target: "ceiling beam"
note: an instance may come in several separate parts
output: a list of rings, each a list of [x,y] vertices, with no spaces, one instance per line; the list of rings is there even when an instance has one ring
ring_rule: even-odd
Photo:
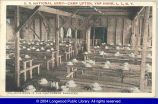
[[[90,14],[95,15],[105,15],[106,16],[113,15],[120,16],[118,15],[123,16],[128,16],[130,14],[127,12],[106,12],[100,11],[103,13],[105,14],[103,14],[93,11],[94,12],[89,12],[83,11],[85,12],[79,12],[79,14],[84,15],[88,14],[86,15]]]
[[[73,15],[73,17],[72,14],[73,13],[70,13],[60,10],[49,7],[43,6],[41,6],[39,10],[39,11],[53,14],[56,14],[69,17],[72,16],[72,19],[73,18],[77,18],[82,19],[85,17],[77,15]],[[31,11],[34,7],[35,6],[19,6],[24,8],[31,9]]]

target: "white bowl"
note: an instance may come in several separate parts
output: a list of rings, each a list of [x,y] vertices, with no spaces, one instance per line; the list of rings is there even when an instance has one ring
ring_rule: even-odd
[[[36,90],[34,86],[33,85],[29,85],[22,91],[27,92],[35,92]]]
[[[139,91],[138,87],[133,87],[129,89],[132,93],[140,93],[140,89]]]
[[[107,64],[104,64],[103,68],[109,68],[111,67]]]
[[[102,90],[101,86],[97,83],[93,83],[92,85],[92,89],[95,91],[99,91]]]
[[[106,61],[106,64],[110,65],[112,63],[110,61]]]
[[[118,56],[120,56],[120,54],[121,53],[117,52],[113,55]]]
[[[152,72],[152,68],[150,64],[146,64],[146,71],[148,72]]]
[[[119,50],[121,48],[117,46],[116,49],[117,50]]]
[[[72,66],[73,64],[71,61],[66,63],[68,64],[66,65]]]
[[[36,49],[36,51],[41,51],[38,49]]]
[[[26,49],[29,51],[32,49],[28,48]]]
[[[61,86],[62,91],[65,92],[69,91],[69,88],[66,86]]]
[[[45,85],[49,83],[48,82],[46,78],[43,78],[39,80],[39,84],[41,85]]]
[[[91,60],[87,60],[86,62],[90,64],[94,64],[93,65],[95,64],[95,61]]]
[[[73,59],[72,61],[73,63],[77,63],[79,61],[77,59]]]
[[[152,56],[153,55],[149,54],[148,53],[147,58],[152,58]]]
[[[114,45],[114,43],[110,43],[110,45]]]
[[[100,87],[100,85],[99,84],[95,82],[95,83],[92,84],[92,87]]]
[[[100,55],[104,55],[104,51],[100,51],[99,53]]]
[[[66,85],[68,87],[73,88],[77,86],[75,82],[72,80],[71,80],[67,82]]]
[[[37,48],[33,47],[32,47],[33,50]]]
[[[129,67],[127,66],[123,66],[123,69],[121,70],[125,70],[128,71],[129,69]]]
[[[25,55],[25,58],[30,58],[30,56],[29,55]]]
[[[22,59],[20,56],[19,58],[20,62]]]
[[[88,52],[84,52],[84,54],[88,54]]]
[[[45,50],[48,52],[51,52],[51,50],[49,49]]]
[[[108,49],[110,47],[106,46],[105,45],[105,49]]]
[[[44,47],[41,47],[41,50],[45,50]]]
[[[26,47],[24,46],[21,48],[26,49]]]
[[[92,65],[88,63],[87,64],[86,62],[85,67],[89,68],[93,66]]]
[[[103,89],[100,87],[96,87],[98,88],[91,88],[95,91],[101,91]]]
[[[120,46],[123,44],[119,43],[117,44]]]
[[[51,48],[51,51],[54,51],[54,48]]]
[[[130,50],[132,50],[128,47],[125,49]]]
[[[132,46],[129,44],[127,44],[127,46]]]

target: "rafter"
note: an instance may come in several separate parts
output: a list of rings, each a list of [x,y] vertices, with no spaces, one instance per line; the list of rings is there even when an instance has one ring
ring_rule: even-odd
[[[26,19],[24,23],[18,26],[16,30],[16,33],[22,29],[25,25],[27,23],[31,20],[29,19],[33,19],[32,18],[37,12],[40,7],[41,6],[37,6],[32,10],[32,14]]]
[[[39,11],[53,14],[58,14],[58,15],[70,17],[72,14],[73,13],[70,13],[60,10],[57,9],[44,6],[41,6],[39,10]],[[76,18],[83,19],[85,18],[82,16],[77,15],[73,15],[72,18]],[[35,6],[19,6],[24,8],[31,9],[31,11],[34,7]]]

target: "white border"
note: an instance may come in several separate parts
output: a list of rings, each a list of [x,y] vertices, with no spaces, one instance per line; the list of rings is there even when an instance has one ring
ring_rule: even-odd
[[[154,97],[155,95],[155,77],[156,61],[155,57],[156,47],[156,32],[155,34],[156,26],[156,2],[132,2],[134,5],[135,6],[152,6],[153,12],[152,10],[153,22],[153,31],[152,29],[153,34],[151,35],[153,35],[152,39],[153,37],[152,58],[152,69],[154,69],[153,72],[152,81],[153,79],[152,88],[152,93],[115,93],[108,93],[90,92],[86,93],[82,92],[66,94],[63,93],[59,94],[43,93],[34,93],[30,94],[22,93],[11,93],[5,92],[5,56],[5,51],[6,35],[5,37],[6,31],[6,5],[24,5],[25,2],[28,3],[29,1],[5,1],[1,1],[1,26],[0,24],[1,32],[0,39],[1,43],[0,50],[0,86],[1,84],[0,91],[0,96],[5,97],[42,97],[79,97]],[[68,5],[68,3],[73,2],[69,0],[70,1],[62,1],[66,3],[63,5],[62,6],[74,6],[74,5]],[[103,1],[87,1],[94,4],[96,3],[94,2],[109,2],[107,1],[105,1],[101,0]],[[53,2],[52,3],[52,4],[55,2],[63,2],[61,1],[47,1],[47,2]],[[86,1],[72,1],[74,2],[80,2],[78,3],[86,2]],[[131,2],[132,1],[125,1],[127,2]],[[55,5],[56,6],[60,6],[62,5]],[[45,0],[41,2],[46,2]],[[121,3],[120,0],[119,2],[116,3]],[[30,1],[31,2],[33,3],[34,1]],[[39,2],[40,1],[35,1],[35,2]],[[122,3],[124,3],[126,3],[123,1]],[[104,5],[100,5],[98,6],[102,6]],[[109,6],[111,5],[107,5],[105,6]],[[108,1],[110,2],[112,2],[112,1]],[[86,6],[88,5],[83,5]],[[96,4],[95,6],[97,6]]]

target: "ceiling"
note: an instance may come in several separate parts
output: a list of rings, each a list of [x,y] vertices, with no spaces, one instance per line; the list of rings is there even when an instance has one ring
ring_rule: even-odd
[[[76,13],[74,12],[78,11],[77,14],[83,16],[96,15],[96,16],[100,15],[111,16],[127,16],[132,19],[137,13],[142,8],[141,6],[133,7],[99,7],[101,6],[97,7],[90,7],[86,6],[88,7],[71,6],[72,7],[68,6],[59,6],[57,7],[52,7],[54,8],[62,10],[67,12]]]
[[[84,6],[86,7],[76,6],[51,6],[49,7],[57,9],[67,12],[72,13],[76,13],[78,15],[85,16],[83,17],[88,17],[89,15],[98,16],[126,16],[132,19],[136,16],[137,12],[139,12],[142,7],[141,6],[135,7],[92,7]],[[7,16],[11,14],[14,14],[16,9],[16,6],[8,6],[7,9]],[[32,11],[24,8],[21,8],[20,11],[23,14],[28,14],[28,16],[31,12],[29,11]]]

